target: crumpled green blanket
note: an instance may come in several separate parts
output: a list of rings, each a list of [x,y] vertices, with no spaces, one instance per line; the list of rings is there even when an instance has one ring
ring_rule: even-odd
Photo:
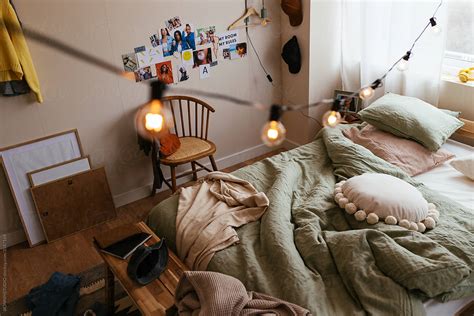
[[[324,129],[313,142],[238,170],[232,174],[252,183],[258,190],[266,193],[270,201],[270,206],[260,221],[248,224],[238,229],[240,243],[217,253],[207,269],[233,276],[241,280],[248,290],[262,292],[291,302],[311,310],[314,315],[425,315],[421,300],[435,298],[441,301],[456,299],[474,294],[474,212],[417,182],[400,169],[375,156],[369,151],[344,137],[340,128]],[[334,182],[368,172],[389,174],[400,178],[417,187],[428,201],[435,203],[440,213],[440,221],[436,228],[423,234],[381,222],[375,225],[357,221],[337,206],[333,199]],[[175,224],[178,199],[176,195],[161,203],[151,211],[147,224],[160,235],[168,238],[173,249],[176,231]]]

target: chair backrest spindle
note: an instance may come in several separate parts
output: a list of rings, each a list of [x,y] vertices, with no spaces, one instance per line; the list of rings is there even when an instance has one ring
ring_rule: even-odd
[[[176,123],[176,119],[174,109],[173,103],[172,101],[174,100],[169,100],[169,106],[171,110],[173,118],[173,121],[175,133],[179,138],[178,128]]]
[[[194,137],[207,140],[208,136],[209,122],[210,112],[215,112],[214,108],[205,102],[193,97],[187,96],[168,96],[163,99],[163,106],[169,106],[173,117],[174,131],[178,137]],[[187,107],[187,113],[183,113],[186,111],[183,107]],[[179,107],[179,119],[177,118],[178,112]],[[187,114],[187,122],[185,116]],[[179,102],[172,102],[176,100]],[[181,130],[182,135],[179,134]],[[194,107],[194,112],[192,108],[192,107]]]
[[[179,100],[179,104],[180,116],[181,122],[182,136],[185,137],[186,135],[185,136],[184,123],[183,117],[182,104],[181,99],[177,99]]]
[[[203,135],[204,119],[204,106],[201,106],[201,125],[200,138],[203,139]]]

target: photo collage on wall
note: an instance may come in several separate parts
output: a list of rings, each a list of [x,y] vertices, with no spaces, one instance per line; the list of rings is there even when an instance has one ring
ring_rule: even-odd
[[[125,71],[134,73],[136,82],[157,78],[167,84],[175,84],[186,81],[192,77],[194,70],[198,71],[201,79],[209,78],[211,74],[211,68],[217,66],[219,61],[231,60],[244,58],[247,54],[247,43],[239,41],[239,30],[229,31],[217,34],[215,26],[202,26],[196,27],[192,24],[182,20],[178,15],[165,21],[162,27],[158,29],[156,34],[149,35],[149,43],[135,48],[133,53],[122,54],[123,67]]]

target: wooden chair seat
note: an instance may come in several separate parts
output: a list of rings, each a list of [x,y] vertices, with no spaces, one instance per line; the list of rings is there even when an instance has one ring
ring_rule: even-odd
[[[180,137],[179,139],[181,144],[178,150],[174,153],[167,157],[161,158],[160,162],[165,165],[177,165],[197,160],[208,156],[214,154],[216,150],[216,146],[211,141],[195,137]]]

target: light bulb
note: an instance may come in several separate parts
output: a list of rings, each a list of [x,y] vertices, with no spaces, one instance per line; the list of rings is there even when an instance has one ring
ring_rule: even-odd
[[[268,121],[264,126],[262,130],[262,134],[261,137],[264,144],[270,147],[279,145],[284,141],[286,133],[286,130],[284,126],[281,122],[277,121]]]
[[[262,26],[266,26],[268,22],[267,23],[267,19],[263,19],[261,23]]]
[[[431,29],[433,33],[433,34],[437,35],[441,33],[441,28],[436,21],[435,17],[431,17],[429,20],[431,25]]]
[[[159,139],[163,136],[168,133],[169,128],[173,126],[172,122],[173,122],[172,116],[168,110],[163,106],[160,100],[155,99],[141,107],[138,111],[135,119],[137,132],[144,138],[150,140]]]
[[[322,122],[325,127],[334,127],[338,125],[341,121],[342,120],[341,115],[339,112],[335,111],[328,111],[323,115]]]
[[[439,35],[442,31],[441,27],[438,25],[434,25],[436,26],[432,26],[431,30],[434,35]]]
[[[374,90],[371,86],[367,86],[360,90],[359,94],[360,98],[364,100],[369,99],[374,95]]]
[[[145,117],[145,128],[150,131],[159,132],[161,131],[163,127],[164,119],[162,115],[157,113],[147,113]]]
[[[397,67],[398,70],[403,72],[404,71],[408,69],[408,60],[407,60],[403,58],[398,62]]]

